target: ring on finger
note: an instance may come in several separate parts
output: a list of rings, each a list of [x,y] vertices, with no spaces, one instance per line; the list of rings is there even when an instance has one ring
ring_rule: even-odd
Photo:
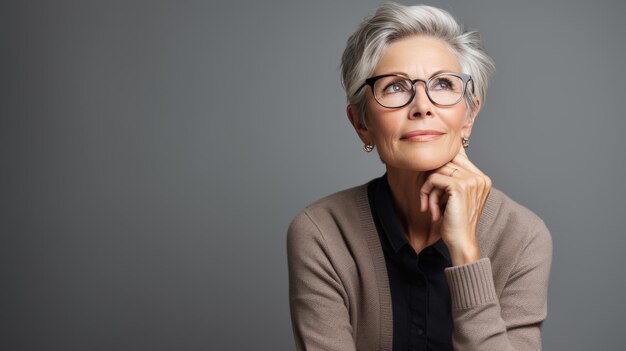
[[[452,172],[451,172],[449,176],[452,177],[453,177],[453,175],[459,170],[456,168],[454,168]]]

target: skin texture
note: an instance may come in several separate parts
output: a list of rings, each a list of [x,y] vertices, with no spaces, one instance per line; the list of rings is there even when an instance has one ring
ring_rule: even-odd
[[[374,145],[386,165],[389,184],[394,198],[395,209],[407,234],[407,239],[417,253],[442,238],[450,252],[453,266],[467,264],[481,259],[476,240],[476,227],[491,186],[491,180],[470,161],[461,142],[462,137],[469,137],[476,116],[480,108],[480,101],[475,97],[478,106],[470,115],[464,99],[452,106],[439,106],[432,103],[427,96],[422,82],[416,84],[416,94],[412,102],[401,108],[389,109],[378,104],[368,87],[365,115],[365,125],[359,121],[359,112],[354,105],[348,105],[347,110],[348,117],[363,143]],[[404,75],[412,79],[420,78],[425,80],[440,72],[461,72],[460,64],[442,40],[426,36],[412,36],[391,43],[383,55],[371,76],[392,73]],[[433,140],[419,140],[415,138],[407,138],[407,133],[427,129],[444,133]]]

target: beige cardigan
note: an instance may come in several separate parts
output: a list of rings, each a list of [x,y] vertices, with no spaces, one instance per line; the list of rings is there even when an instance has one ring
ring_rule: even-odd
[[[392,350],[392,304],[385,261],[367,197],[367,183],[329,196],[310,205],[295,218],[289,227],[287,241],[289,272],[289,293],[293,330],[298,350]],[[547,314],[547,291],[552,251],[552,241],[548,230],[540,218],[492,187],[478,225],[477,237],[482,259],[474,263],[449,268],[445,271],[451,292],[454,325],[453,342],[455,350],[541,350],[541,325]]]

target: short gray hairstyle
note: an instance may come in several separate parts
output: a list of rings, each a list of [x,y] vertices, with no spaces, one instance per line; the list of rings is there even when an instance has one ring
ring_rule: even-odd
[[[458,60],[464,73],[471,75],[473,83],[474,93],[483,103],[485,96],[489,79],[495,70],[494,62],[484,51],[479,33],[475,31],[465,31],[450,13],[441,9],[425,5],[407,6],[394,3],[387,3],[380,6],[374,15],[366,18],[360,24],[357,29],[349,38],[342,56],[341,64],[342,84],[346,92],[348,103],[355,105],[363,123],[366,103],[366,89],[360,89],[365,81],[372,73],[387,47],[394,41],[414,35],[425,35],[437,38],[445,42],[452,53]],[[471,95],[473,90],[468,88],[465,100],[470,113],[476,108],[475,100]]]

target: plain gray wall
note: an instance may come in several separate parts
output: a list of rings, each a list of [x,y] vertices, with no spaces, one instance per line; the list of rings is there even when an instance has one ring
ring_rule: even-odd
[[[364,153],[345,116],[345,100],[339,78],[339,59],[347,38],[363,17],[373,12],[379,1],[244,1],[215,3],[198,1],[3,1],[0,5],[0,167],[0,350],[293,350],[288,308],[285,233],[291,218],[307,204],[326,194],[368,181],[384,172],[376,155]],[[472,136],[469,157],[505,192],[540,215],[548,224],[554,239],[554,254],[544,346],[548,350],[620,350],[624,323],[622,256],[626,241],[621,220],[626,212],[624,137],[626,5],[621,1],[565,2],[483,0],[429,2],[450,11],[470,28],[479,30],[498,68]]]

